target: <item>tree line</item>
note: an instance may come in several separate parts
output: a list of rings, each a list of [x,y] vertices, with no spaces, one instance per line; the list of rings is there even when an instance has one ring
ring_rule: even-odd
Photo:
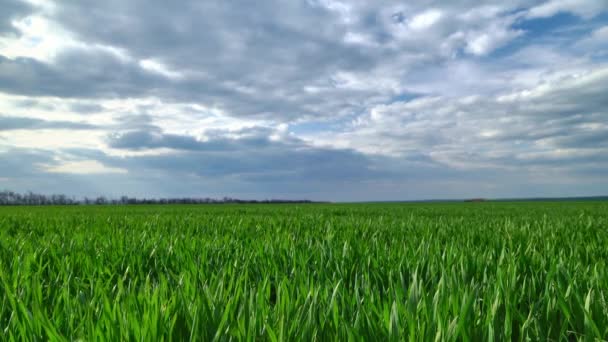
[[[92,198],[86,197],[78,199],[61,194],[45,195],[31,192],[21,193],[5,190],[7,191],[0,191],[0,206],[13,205],[140,205],[161,204],[165,205],[170,204],[228,204],[233,203],[237,204],[260,203],[313,203],[313,201],[307,200],[286,200],[278,199],[256,200],[244,200],[227,197],[221,199],[185,197],[181,198],[141,198],[122,196],[119,198],[108,198],[104,196],[100,196]]]

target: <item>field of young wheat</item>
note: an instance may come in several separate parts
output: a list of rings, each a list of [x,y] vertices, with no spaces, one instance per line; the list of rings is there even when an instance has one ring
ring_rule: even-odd
[[[206,340],[320,340],[514,340],[608,339],[608,202],[595,202],[526,203],[374,204],[143,206],[0,207],[0,340],[108,340],[113,341]]]

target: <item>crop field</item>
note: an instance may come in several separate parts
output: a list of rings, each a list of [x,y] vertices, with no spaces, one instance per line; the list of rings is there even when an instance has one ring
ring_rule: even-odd
[[[112,341],[209,340],[315,340],[319,341],[374,340],[597,340],[608,339],[608,202],[488,202],[484,203],[407,204],[350,204],[151,206],[0,207],[0,340],[108,340]]]

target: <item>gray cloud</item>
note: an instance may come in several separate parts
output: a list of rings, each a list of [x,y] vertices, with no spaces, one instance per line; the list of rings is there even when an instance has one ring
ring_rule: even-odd
[[[0,131],[21,130],[53,129],[83,130],[99,129],[99,127],[91,124],[65,121],[50,121],[39,119],[20,117],[4,116],[0,115]]]
[[[0,177],[13,179],[20,178],[25,181],[29,178],[41,176],[39,168],[35,165],[39,163],[53,163],[52,153],[43,150],[23,149],[14,148],[9,151],[0,151],[0,158],[3,166],[0,170]]]
[[[101,105],[94,103],[75,103],[70,106],[70,110],[77,113],[86,114],[94,113],[103,111],[105,108]]]
[[[86,1],[57,3],[49,18],[58,22],[78,38],[93,46],[106,46],[125,51],[131,59],[125,60],[100,48],[62,51],[52,66],[29,59],[0,60],[0,89],[12,93],[69,97],[111,97],[154,96],[173,101],[196,102],[226,110],[229,115],[267,117],[284,121],[309,117],[332,117],[359,113],[372,105],[408,91],[401,82],[411,70],[427,70],[467,49],[486,54],[519,34],[509,26],[517,19],[511,13],[520,7],[516,1],[507,6],[498,1],[475,7],[473,1],[462,1],[436,6],[438,20],[426,23],[427,4],[401,4],[393,0],[372,5],[357,1],[344,3],[313,1],[288,2],[269,0],[255,3],[186,1],[175,4],[160,2]],[[147,60],[159,62],[182,77],[173,78],[143,69],[139,63]],[[395,13],[399,13],[404,20],[394,21]],[[422,24],[410,24],[416,20]],[[20,75],[18,83],[14,75]]]
[[[224,151],[250,149],[254,149],[270,145],[270,140],[266,137],[255,137],[239,139],[222,139],[207,141],[201,141],[191,136],[171,134],[164,134],[159,132],[139,130],[140,131],[131,131],[123,133],[110,135],[108,140],[109,146],[113,148],[137,150],[160,148],[168,148],[182,150],[191,150]]]
[[[324,181],[341,179],[348,180],[373,178],[388,175],[388,172],[375,170],[372,166],[373,162],[369,157],[351,150],[313,147],[296,138],[284,137],[279,141],[274,141],[269,138],[272,130],[261,128],[253,128],[237,131],[211,131],[208,138],[203,141],[190,136],[163,133],[158,129],[154,131],[132,131],[110,135],[107,142],[111,148],[138,150],[160,148],[169,148],[179,151],[169,154],[138,156],[125,159],[107,159],[111,166],[130,169],[147,168],[167,171],[173,173],[196,174],[200,176],[229,177],[237,175],[245,180],[270,181],[288,180],[293,181]],[[230,133],[239,137],[227,137]]]
[[[14,101],[14,105],[17,107],[21,108],[34,109],[32,108],[38,109],[38,108],[49,111],[55,110],[55,106],[49,103],[42,102],[38,100],[31,98],[30,98],[22,100]]]
[[[82,175],[76,174],[50,173],[44,167],[61,165],[58,160],[66,156],[65,152],[56,150],[52,151],[41,149],[30,149],[14,148],[8,151],[0,151],[0,160],[2,164],[0,171],[0,189],[8,189],[23,192],[30,191],[49,194],[60,193],[72,196],[90,196],[105,195],[120,196],[120,194],[125,193],[141,196],[146,195],[145,187],[160,180],[142,174],[131,179],[123,175],[109,174]]]
[[[23,1],[17,0],[3,0],[2,5],[2,10],[0,14],[0,34],[16,34],[17,32],[15,28],[12,24],[13,20],[21,18],[31,13],[33,9],[29,4]]]
[[[582,129],[577,132],[573,132],[569,135],[559,136],[552,139],[554,144],[563,148],[575,148],[608,149],[608,127],[596,130],[586,130]]]
[[[605,69],[597,69],[575,77],[541,84],[534,88],[494,97],[453,98],[443,97],[421,97],[413,100],[374,107],[365,121],[360,121],[344,132],[332,133],[331,138],[350,141],[355,148],[372,152],[386,152],[403,156],[425,154],[447,167],[470,170],[487,168],[525,171],[530,168],[537,168],[543,172],[556,166],[571,172],[595,168],[601,164],[608,170],[608,162],[605,158],[608,133],[608,114],[603,94],[608,88],[608,74]],[[322,132],[315,137],[324,139]]]
[[[345,117],[362,113],[370,107],[406,93],[458,92],[504,88],[504,79],[496,76],[474,78],[475,63],[450,63],[454,55],[466,61],[466,50],[487,54],[522,33],[512,28],[512,24],[521,19],[519,14],[528,2],[510,2],[492,1],[478,7],[474,1],[458,1],[430,6],[438,15],[434,21],[424,17],[430,13],[428,4],[391,1],[370,4],[365,2],[300,1],[288,2],[269,0],[255,3],[183,1],[176,5],[163,2],[85,1],[56,3],[54,12],[46,14],[84,42],[97,48],[71,48],[60,53],[52,65],[29,59],[8,60],[0,58],[0,89],[9,93],[69,97],[156,97],[171,101],[194,102],[226,110],[227,115],[264,117],[282,121],[319,117]],[[171,77],[142,68],[139,62],[147,60],[159,62],[181,77]],[[114,54],[98,46],[111,47],[126,52],[129,60]],[[439,79],[429,84],[428,79],[435,75]],[[446,75],[456,75],[446,83]],[[470,85],[463,86],[466,79],[470,79]],[[450,70],[441,70],[442,63]]]
[[[0,152],[0,160],[7,161],[8,168],[0,169],[0,188],[7,187],[20,191],[34,190],[51,193],[60,192],[78,196],[110,195],[117,196],[122,194],[144,196],[231,196],[243,198],[307,198],[323,200],[390,200],[444,198],[458,198],[478,196],[493,197],[498,193],[506,197],[530,196],[534,194],[557,196],[602,193],[597,186],[598,178],[604,169],[597,168],[574,172],[558,169],[540,174],[533,169],[513,171],[502,169],[479,171],[459,171],[445,167],[425,157],[401,160],[392,158],[366,156],[348,150],[312,149],[271,154],[266,152],[229,154],[187,151],[172,154],[129,157],[113,157],[94,150],[35,151],[15,149],[9,152]],[[97,160],[107,166],[129,169],[129,174],[66,174],[46,172],[41,165],[60,165],[59,160]],[[560,181],[551,180],[560,175]]]
[[[30,58],[23,58],[9,59],[0,55],[0,91],[15,94],[35,96],[55,96],[64,98],[89,97],[113,98],[143,95],[147,92],[153,93],[155,86],[165,81],[161,77],[149,74],[131,64],[121,61],[118,57],[107,52],[82,49],[72,49],[61,52],[53,65]]]

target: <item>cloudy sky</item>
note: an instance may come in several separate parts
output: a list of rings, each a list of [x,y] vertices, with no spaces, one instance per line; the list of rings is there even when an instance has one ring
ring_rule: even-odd
[[[608,0],[490,1],[289,0],[225,1],[80,0],[76,1],[0,0],[0,189],[76,195],[193,196],[256,198],[300,198],[343,201],[447,198],[608,195]]]

